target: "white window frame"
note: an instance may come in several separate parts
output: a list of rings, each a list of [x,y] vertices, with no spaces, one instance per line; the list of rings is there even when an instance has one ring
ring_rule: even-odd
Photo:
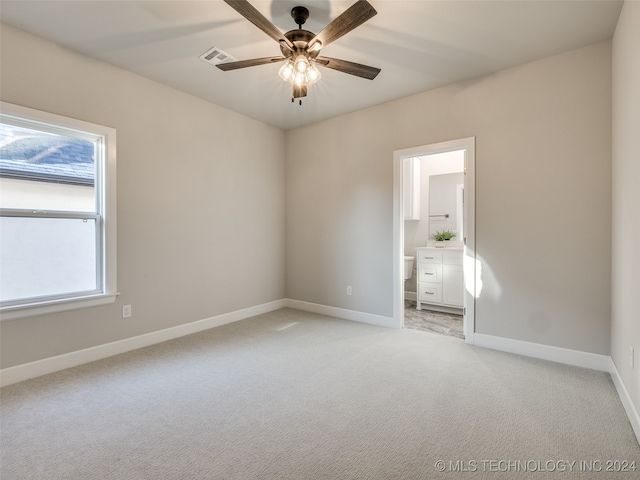
[[[113,303],[117,296],[117,216],[116,163],[116,129],[4,102],[0,102],[0,116],[9,123],[26,122],[25,126],[37,124],[45,127],[49,125],[77,132],[85,132],[91,135],[101,137],[103,152],[102,162],[98,162],[95,184],[98,197],[97,212],[101,225],[97,251],[101,264],[101,291],[67,296],[60,298],[27,299],[23,302],[0,306],[0,321],[12,320],[32,316],[49,314]]]

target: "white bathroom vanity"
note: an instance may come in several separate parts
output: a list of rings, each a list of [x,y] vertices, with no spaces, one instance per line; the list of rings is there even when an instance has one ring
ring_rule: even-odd
[[[417,247],[416,251],[417,271],[417,310],[422,310],[422,303],[437,307],[433,309],[448,311],[454,311],[451,309],[460,309],[460,314],[463,307],[464,293],[463,248],[449,247],[451,248]]]

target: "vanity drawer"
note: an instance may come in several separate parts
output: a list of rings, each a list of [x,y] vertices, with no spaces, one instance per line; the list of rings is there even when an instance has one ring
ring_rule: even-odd
[[[443,252],[435,249],[431,250],[424,250],[418,249],[418,253],[417,258],[418,263],[437,264],[442,264],[442,256]]]
[[[418,264],[418,281],[421,282],[438,283],[442,282],[442,265],[436,265]]]
[[[440,285],[434,285],[418,283],[418,299],[420,302],[437,303],[442,303],[442,291]]]
[[[442,275],[442,265],[424,264],[420,264],[418,267],[418,282],[441,283]]]

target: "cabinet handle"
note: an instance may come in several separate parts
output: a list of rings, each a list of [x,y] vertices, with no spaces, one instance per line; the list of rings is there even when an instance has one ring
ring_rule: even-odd
[[[431,295],[435,294],[432,292],[425,292],[425,294]]]
[[[425,272],[426,275],[434,275],[434,273],[431,273]]]

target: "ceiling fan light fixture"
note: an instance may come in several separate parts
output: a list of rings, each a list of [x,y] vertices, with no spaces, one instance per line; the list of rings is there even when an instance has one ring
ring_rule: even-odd
[[[295,75],[293,63],[289,58],[285,63],[279,70],[279,75],[284,81],[292,83]]]
[[[310,62],[310,67],[307,72],[308,80],[309,78],[309,83],[314,83],[321,79],[321,73],[320,71],[315,64],[315,62]]]
[[[308,59],[306,55],[300,53],[294,60],[288,59],[284,65],[279,69],[279,76],[284,80],[296,86],[307,86],[317,82],[321,77],[321,73],[314,61]]]
[[[305,74],[310,67],[309,61],[306,57],[305,55],[301,54],[296,57],[296,58],[294,62],[295,69],[297,73]]]
[[[297,72],[294,77],[294,85],[299,86],[304,86],[308,84],[307,79],[305,74],[303,73]]]
[[[230,6],[274,40],[279,43],[282,57],[267,57],[217,64],[218,69],[226,71],[283,61],[286,63],[279,69],[279,76],[293,86],[293,100],[306,96],[308,86],[320,80],[321,75],[316,63],[328,68],[371,80],[376,77],[380,69],[347,61],[325,57],[319,57],[320,50],[325,46],[345,35],[377,14],[372,5],[366,0],[358,0],[324,27],[317,35],[301,28],[309,16],[308,8],[297,6],[291,10],[291,15],[299,28],[283,33],[247,0],[223,0]]]

